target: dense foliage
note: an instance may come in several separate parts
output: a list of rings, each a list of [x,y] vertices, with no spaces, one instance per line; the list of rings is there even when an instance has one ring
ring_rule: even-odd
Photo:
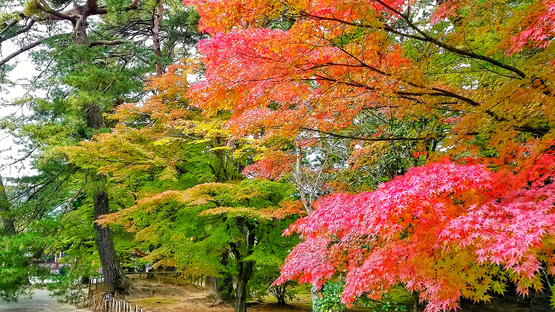
[[[290,169],[296,178],[305,170],[327,174],[329,180],[320,179],[318,196],[334,193],[304,204],[314,212],[290,228],[304,239],[289,256],[278,283],[294,278],[321,285],[327,279],[347,271],[343,300],[347,303],[364,294],[376,298],[398,283],[419,294],[419,300],[428,302],[427,311],[455,309],[458,299],[488,300],[490,292],[503,293],[508,282],[516,283],[519,294],[541,289],[545,271],[552,275],[553,161],[553,41],[553,1],[325,1],[220,1],[187,0],[199,9],[201,28],[213,35],[198,45],[206,71],[206,79],[191,88],[192,104],[210,114],[223,109],[234,111],[228,126],[233,135],[259,137],[258,144],[266,148],[249,174],[275,177]],[[351,170],[369,173],[393,152],[397,178],[386,174],[378,177],[388,182],[372,192],[370,180],[354,186],[348,178]],[[341,150],[348,160],[335,150],[322,150],[332,140],[344,140]],[[312,160],[323,155],[331,155],[327,166]]]
[[[14,299],[30,275],[41,274],[33,264],[46,254],[63,249],[72,268],[67,280],[91,275],[101,266],[138,248],[146,252],[144,260],[185,272],[198,271],[217,279],[221,299],[235,299],[236,312],[245,312],[248,296],[266,294],[272,280],[281,299],[290,280],[311,283],[324,297],[314,306],[341,310],[359,298],[377,301],[402,286],[431,311],[455,309],[462,298],[484,302],[512,287],[522,296],[546,288],[555,276],[555,187],[554,13],[555,1],[307,0],[184,0],[185,6],[173,1],[121,2],[91,0],[75,4],[29,0],[22,9],[0,1],[3,12],[0,40],[20,43],[19,49],[0,62],[7,73],[9,60],[29,50],[42,71],[30,84],[34,90],[46,89],[46,94],[17,101],[32,112],[18,119],[4,118],[2,126],[23,141],[39,175],[24,178],[0,197],[1,238],[0,270],[3,274],[1,296]],[[121,273],[112,287],[121,292],[133,291]],[[71,21],[71,33],[65,33],[57,21]],[[47,33],[35,28],[44,23]],[[196,50],[188,49],[201,38]]]

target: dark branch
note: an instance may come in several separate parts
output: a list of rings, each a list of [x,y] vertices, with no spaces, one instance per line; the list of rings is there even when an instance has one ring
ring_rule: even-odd
[[[449,51],[469,58],[482,60],[515,73],[522,78],[527,77],[522,71],[515,67],[504,64],[492,58],[469,51],[466,51],[446,44],[430,36],[421,30],[409,20],[408,16],[405,15],[379,0],[374,0],[394,13],[399,15],[407,24],[411,28],[422,36],[407,34],[401,32],[386,24],[384,24],[379,28],[403,37],[410,38],[421,41],[432,43]],[[314,19],[321,20],[331,21],[351,26],[375,29],[376,27],[372,25],[369,25],[358,22],[350,22],[342,19],[318,16],[304,12],[300,15]]]
[[[10,36],[4,37],[0,36],[0,43],[15,37],[30,30],[35,23],[36,21],[32,18],[29,23],[24,27],[18,30],[13,34]],[[2,31],[1,34],[5,33],[7,30],[15,26],[19,21],[20,20],[16,19]]]
[[[9,55],[5,58],[0,61],[0,66],[4,65],[5,64],[12,59],[25,52],[36,47],[37,46],[47,41],[48,40],[56,38],[61,37],[67,36],[69,34],[59,34],[57,35],[51,36],[34,42],[28,45],[23,47]]]
[[[456,54],[462,55],[470,58],[479,59],[513,72],[520,76],[521,78],[525,78],[526,76],[522,71],[515,67],[508,65],[502,63],[496,60],[483,55],[477,54],[473,52],[460,49],[454,47],[443,43],[440,41],[430,36],[426,33],[420,29],[410,21],[409,16],[398,11],[393,8],[380,0],[374,0],[392,12],[400,16],[407,24],[411,28],[421,35],[423,37],[424,41],[432,43],[447,50]],[[388,30],[387,28],[384,29]]]
[[[125,40],[96,40],[98,41],[93,41],[88,43],[87,45],[88,47],[92,47],[101,45],[105,46],[109,46],[122,44],[128,42]]]
[[[415,138],[407,137],[401,137],[379,138],[373,138],[359,137],[343,135],[324,131],[316,129],[304,127],[302,127],[299,129],[306,131],[321,133],[327,135],[337,138],[344,139],[364,141],[371,141],[375,142],[388,141],[416,141],[427,140],[437,138],[437,136],[413,137]]]

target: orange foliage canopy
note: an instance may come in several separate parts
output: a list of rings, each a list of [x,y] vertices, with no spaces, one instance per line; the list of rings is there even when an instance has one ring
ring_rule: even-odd
[[[449,146],[448,154],[478,155],[483,147],[503,150],[507,142],[553,138],[552,126],[555,119],[555,106],[553,84],[555,66],[549,66],[555,59],[552,42],[554,1],[539,1],[522,3],[516,6],[485,1],[443,1],[436,8],[425,1],[329,1],[323,0],[301,1],[220,1],[186,0],[186,4],[194,4],[201,15],[201,25],[213,35],[198,45],[206,69],[205,80],[193,86],[189,93],[193,104],[209,114],[228,109],[234,113],[228,125],[231,133],[237,137],[261,134],[262,143],[278,137],[292,138],[302,131],[336,134],[352,127],[361,113],[369,111],[391,115],[401,120],[428,120],[428,126],[408,137],[400,137],[385,127],[375,134],[358,137],[365,145],[396,140],[418,140],[423,146],[432,140],[442,141],[442,146]],[[274,152],[269,151],[270,162],[277,162]]]

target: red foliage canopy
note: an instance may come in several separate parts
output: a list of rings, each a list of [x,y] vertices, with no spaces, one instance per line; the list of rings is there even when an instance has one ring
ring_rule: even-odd
[[[335,194],[319,199],[315,212],[292,225],[289,231],[299,233],[305,241],[295,247],[282,269],[282,275],[275,283],[281,283],[291,279],[320,284],[335,274],[345,274],[346,284],[342,299],[350,304],[357,297],[365,294],[376,299],[393,286],[402,283],[411,291],[420,291],[420,300],[429,301],[426,311],[438,311],[456,308],[460,296],[477,300],[488,300],[490,290],[502,292],[508,279],[516,283],[518,293],[527,294],[529,286],[541,290],[540,271],[544,262],[550,274],[555,274],[555,183],[555,153],[528,156],[519,169],[513,168],[492,173],[482,164],[455,164],[446,160],[411,169],[405,174],[379,187],[376,191],[352,195]]]

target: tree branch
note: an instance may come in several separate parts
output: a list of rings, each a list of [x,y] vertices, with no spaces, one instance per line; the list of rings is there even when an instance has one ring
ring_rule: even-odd
[[[90,42],[86,45],[89,47],[92,47],[101,45],[105,46],[109,46],[122,44],[127,42],[129,41],[123,40],[98,40]]]
[[[408,26],[414,30],[422,36],[424,41],[432,43],[447,50],[456,54],[462,55],[470,58],[479,59],[513,72],[520,76],[522,78],[526,78],[526,75],[522,71],[515,67],[508,65],[502,63],[496,60],[489,57],[460,49],[454,47],[443,43],[427,34],[410,21],[409,16],[398,11],[393,8],[381,0],[374,0],[392,12],[398,15],[406,22]],[[384,29],[388,30],[387,27],[391,27],[385,24]]]
[[[321,133],[327,135],[337,138],[344,139],[379,142],[384,141],[417,141],[426,140],[434,138],[437,138],[437,136],[413,137],[415,138],[407,137],[401,137],[379,138],[370,138],[358,137],[343,135],[338,134],[320,130],[306,127],[302,127],[299,129],[306,131]]]
[[[382,1],[378,0],[374,0],[382,5],[394,13],[399,15],[407,24],[411,28],[421,35],[420,36],[403,33],[384,23],[380,28],[400,36],[417,40],[431,43],[443,48],[453,53],[461,55],[470,58],[482,60],[515,73],[522,78],[527,77],[522,71],[515,67],[507,65],[489,57],[472,52],[463,50],[446,44],[430,36],[420,29],[410,21],[408,17],[400,12],[389,6]],[[331,21],[355,27],[359,27],[375,29],[376,27],[372,25],[369,25],[358,22],[350,22],[336,18],[313,15],[306,12],[302,12],[301,15],[313,19]]]
[[[71,204],[76,200],[79,195],[84,189],[87,184],[87,173],[89,172],[86,172],[84,176],[84,181],[82,186],[76,193],[67,203],[65,209],[65,211],[71,211]]]
[[[59,35],[54,35],[34,42],[28,45],[23,47],[9,55],[5,58],[1,60],[0,61],[0,66],[4,65],[5,64],[12,59],[25,52],[31,49],[32,49],[48,40],[56,38],[61,37],[67,36],[69,34],[57,34]]]
[[[34,24],[35,24],[36,20],[32,19],[30,21],[26,26],[16,31],[13,35],[5,37],[2,37],[3,34],[16,25],[21,20],[19,19],[14,19],[13,21],[0,32],[0,43],[1,43],[7,40],[15,37],[30,30]],[[20,16],[24,16],[23,13],[20,13]]]

